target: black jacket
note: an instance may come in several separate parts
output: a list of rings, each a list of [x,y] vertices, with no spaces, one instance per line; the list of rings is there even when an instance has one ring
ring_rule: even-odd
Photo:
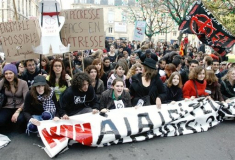
[[[94,109],[99,109],[99,104],[93,87],[91,86],[89,86],[87,92],[82,92],[78,90],[80,89],[75,89],[71,87],[68,87],[61,95],[59,101],[60,106],[62,110],[61,116],[65,115],[66,113],[69,117],[70,116],[74,115],[86,107]]]
[[[28,122],[32,116],[33,115],[40,115],[44,112],[43,105],[39,100],[39,103],[37,104],[34,103],[32,95],[31,96],[30,92],[29,90],[25,98],[24,107],[23,112],[25,117],[27,121]],[[59,116],[60,112],[60,108],[56,98],[55,93],[54,93],[52,97],[52,99],[55,105],[56,109],[56,116]]]
[[[114,102],[114,100],[112,98],[113,89],[109,89],[105,91],[101,94],[100,103],[100,110],[104,109],[102,108],[110,109],[114,109],[116,108]],[[119,100],[122,100],[125,108],[127,107],[131,107],[131,97],[129,93],[130,92],[123,91],[123,92]]]
[[[21,77],[21,78],[27,82],[29,89],[34,81],[34,77],[38,75],[39,74],[43,74],[41,75],[46,74],[48,73],[42,69],[41,68],[41,73],[40,70],[37,66],[37,68],[35,70],[34,74],[30,74],[27,69],[24,71]]]
[[[223,80],[225,81],[221,80],[221,92],[225,101],[226,99],[230,98],[235,97],[235,85],[232,86],[228,80]]]
[[[162,103],[170,103],[172,101],[179,101],[183,100],[183,93],[181,88],[175,86],[169,87],[166,86],[167,93],[167,97],[166,100]]]
[[[133,76],[132,78],[132,82],[130,88],[130,93],[132,97],[132,104],[134,107],[137,103],[139,99],[146,98],[145,96],[149,96],[150,100],[150,104],[147,104],[145,105],[156,104],[156,98],[159,97],[163,103],[163,101],[165,101],[167,94],[166,89],[158,74],[154,77],[151,80],[149,88],[148,93],[143,94],[143,90],[142,79],[141,80],[142,74],[140,73],[138,74]],[[147,99],[146,101],[148,101]]]

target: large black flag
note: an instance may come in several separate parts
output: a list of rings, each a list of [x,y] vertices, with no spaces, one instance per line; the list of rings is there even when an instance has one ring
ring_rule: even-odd
[[[196,34],[201,42],[205,44],[210,46],[222,56],[224,56],[229,49],[235,44],[235,37],[226,29],[222,26],[222,24],[217,21],[210,11],[208,11],[201,1],[196,1],[193,6],[189,13],[183,21],[179,27],[179,30],[183,32],[183,33]]]

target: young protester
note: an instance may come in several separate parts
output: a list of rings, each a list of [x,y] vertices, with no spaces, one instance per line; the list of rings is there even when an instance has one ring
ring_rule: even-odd
[[[94,64],[98,71],[97,75],[98,73],[98,78],[102,80],[104,84],[105,89],[107,89],[107,85],[106,87],[107,81],[108,79],[106,74],[105,73],[103,69],[103,67],[101,59],[97,59],[99,58],[95,59],[94,59],[92,63],[93,66]]]
[[[129,70],[126,77],[126,84],[127,88],[129,88],[131,83],[132,83],[132,76],[133,76],[139,73],[142,73],[142,68],[141,64],[137,63],[133,65],[132,66]]]
[[[38,64],[39,69],[40,67],[45,71],[48,73],[49,73],[50,69],[50,63],[47,57],[46,56],[42,56],[42,59],[39,65]]]
[[[107,112],[108,110],[115,109],[119,109],[129,107],[131,107],[131,98],[129,92],[125,91],[124,88],[124,83],[122,79],[117,78],[117,79],[114,80],[112,84],[112,88],[109,89],[105,91],[101,94],[100,103],[100,111],[103,112]]]
[[[44,70],[42,68],[40,72],[40,70],[36,65],[36,64],[35,60],[31,59],[29,59],[25,61],[25,65],[26,69],[23,73],[22,75],[22,79],[26,81],[28,85],[29,89],[30,88],[33,82],[34,78],[35,77],[40,74],[46,77],[47,76],[47,72]]]
[[[144,105],[156,104],[159,109],[161,106],[161,102],[165,100],[166,96],[166,89],[161,81],[156,69],[156,61],[150,58],[146,58],[144,62],[142,64],[142,73],[137,74],[132,77],[132,82],[130,88],[130,92],[132,99],[132,106],[137,106],[140,102],[143,106]]]
[[[46,81],[46,77],[39,75],[35,77],[34,78],[34,82],[33,82],[31,90],[27,93],[25,100],[24,107],[24,115],[28,123],[26,133],[38,133],[37,126],[41,125],[40,124],[40,121],[45,120],[50,120],[54,118],[55,116],[55,120],[59,120],[58,116],[60,108],[57,101],[54,91],[50,88]]]
[[[116,62],[117,56],[115,52],[115,47],[116,46],[112,45],[110,47],[110,52],[108,52],[108,56],[110,60],[111,64],[112,63]]]
[[[91,65],[87,67],[86,70],[86,71],[89,75],[91,79],[91,84],[94,89],[98,100],[100,99],[101,94],[104,90],[104,84],[102,80],[98,78],[98,70],[96,66],[92,65]]]
[[[6,64],[3,69],[3,73],[4,77],[3,78],[0,82],[0,90],[2,90],[3,89],[5,93],[4,93],[7,98],[6,102],[2,107],[0,110],[0,127],[6,126],[6,128],[9,124],[11,122],[16,124],[16,127],[23,127],[24,121],[24,117],[22,112],[24,105],[24,101],[27,93],[29,89],[28,88],[27,83],[23,80],[17,78],[17,69],[15,65],[11,64]]]
[[[182,86],[182,82],[181,77],[179,72],[173,72],[169,78],[166,85],[167,89],[167,94],[166,98],[165,103],[173,103],[174,105],[175,101],[179,101],[183,100]]]
[[[91,112],[96,113],[98,112],[99,105],[94,89],[91,85],[91,80],[88,74],[86,73],[78,73],[73,76],[73,77],[71,81],[71,86],[66,89],[62,94],[60,97],[59,102],[61,109],[61,113],[62,119],[69,119],[69,116],[82,114]]]
[[[220,73],[219,67],[220,65],[218,60],[213,60],[211,68],[214,72],[220,83],[221,79],[221,77],[222,77]]]
[[[198,61],[196,60],[191,60],[190,64],[189,65],[189,69],[186,69],[179,74],[181,74],[182,82],[183,86],[188,80],[188,77],[190,72],[196,67],[199,65]]]
[[[74,63],[74,66],[78,69],[82,71],[83,70],[82,65],[82,61],[83,57],[82,56],[82,52],[80,51],[76,53],[78,54],[75,55]]]
[[[164,76],[167,74],[165,72],[166,60],[162,58],[159,60],[158,71],[160,75],[160,76]]]
[[[117,78],[119,78],[123,80],[124,82],[124,88],[126,88],[125,79],[126,81],[126,76],[124,75],[125,73],[125,67],[124,63],[122,63],[118,62],[115,67],[115,71],[114,72],[109,78],[107,82],[107,88],[110,89],[112,85],[113,80]]]
[[[18,68],[17,66],[18,70],[18,78],[22,79],[22,75],[25,70],[24,61],[22,61],[18,63]]]
[[[113,66],[111,62],[110,61],[109,57],[105,57],[103,60],[103,68],[106,75],[108,76],[111,71],[113,68]]]
[[[231,67],[228,71],[226,75],[222,77],[221,82],[221,92],[223,96],[224,100],[226,100],[230,98],[235,97],[235,67]]]
[[[205,92],[207,83],[205,79],[206,75],[206,69],[200,66],[198,66],[192,70],[189,74],[189,79],[185,84],[183,88],[183,97],[188,99],[192,98],[191,99],[197,98],[203,96],[208,96],[209,94]]]
[[[170,63],[171,64],[167,64],[165,68],[165,76],[161,76],[160,79],[163,81],[161,82],[166,82],[172,73],[176,71],[176,68],[174,64]]]
[[[212,62],[213,62],[213,58],[210,56],[205,56],[203,60],[203,62],[205,66],[206,70],[211,70]]]
[[[71,84],[70,79],[71,81],[71,77],[67,74],[66,73],[64,65],[62,61],[63,60],[58,59],[54,59],[51,64],[50,73],[46,78],[50,87],[52,87],[55,93],[56,97],[56,98],[58,101],[60,96],[66,89],[66,88],[70,86]]]
[[[206,79],[207,83],[206,87],[206,91],[210,96],[213,100],[218,101],[224,101],[223,97],[221,93],[221,86],[218,81],[218,79],[215,74],[213,70],[207,70],[206,73]]]

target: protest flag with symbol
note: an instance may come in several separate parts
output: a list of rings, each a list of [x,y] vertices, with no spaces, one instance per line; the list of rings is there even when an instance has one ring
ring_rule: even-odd
[[[201,1],[195,1],[192,8],[189,13],[179,26],[179,30],[184,33],[195,34],[197,35],[200,41],[205,44],[210,46],[222,56],[224,56],[232,47],[235,43],[235,37],[217,20],[207,8],[203,5]]]

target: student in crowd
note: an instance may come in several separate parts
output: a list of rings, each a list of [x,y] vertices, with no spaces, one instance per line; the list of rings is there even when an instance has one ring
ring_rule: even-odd
[[[221,86],[218,81],[218,79],[215,74],[213,70],[207,70],[206,73],[206,80],[207,82],[206,91],[210,96],[213,100],[218,101],[224,101],[223,97],[221,93]]]
[[[102,61],[100,58],[95,58],[97,59],[94,59],[91,65],[93,65],[97,68],[98,72],[97,75],[98,73],[98,78],[102,80],[104,84],[107,84],[107,78],[108,80],[106,73],[105,73],[103,68]],[[107,89],[107,87],[108,86],[104,85],[105,89]]]
[[[11,64],[6,64],[3,69],[3,73],[4,77],[3,78],[0,82],[0,90],[4,89],[7,100],[0,110],[0,125],[1,129],[4,126],[8,126],[11,122],[16,124],[16,127],[23,127],[24,121],[25,120],[22,112],[24,105],[24,101],[27,93],[29,89],[28,88],[27,83],[23,80],[17,78],[17,69],[15,65]]]
[[[125,73],[125,69],[126,65],[125,67],[124,63],[118,62],[115,67],[115,71],[114,72],[109,78],[107,82],[107,87],[108,89],[111,88],[113,80],[117,78],[119,78],[123,80],[124,82],[124,88],[126,88],[125,79],[126,81],[126,76],[124,75]]]
[[[131,53],[130,56],[128,63],[128,67],[131,68],[136,62],[136,58],[137,54],[135,53]]]
[[[105,57],[103,60],[103,67],[104,71],[107,76],[108,78],[108,76],[113,68],[114,68],[113,65],[110,61],[109,57]]]
[[[160,79],[163,81],[161,82],[166,82],[171,75],[172,73],[176,71],[176,68],[174,64],[170,63],[171,64],[167,64],[165,68],[165,76],[161,76]]]
[[[20,61],[17,66],[19,67],[17,67],[18,69],[18,78],[22,79],[22,75],[25,70],[24,61]]]
[[[131,107],[131,97],[129,93],[130,92],[125,91],[124,88],[124,83],[122,79],[116,78],[112,83],[112,88],[109,89],[103,92],[100,99],[100,111],[103,112],[107,112],[108,110],[115,109],[119,109],[129,107]]]
[[[91,112],[96,113],[98,112],[99,107],[99,103],[96,96],[94,89],[91,85],[91,80],[88,74],[86,73],[78,73],[73,76],[73,77],[71,81],[71,86],[66,89],[62,94],[60,97],[59,103],[61,108],[61,113],[62,119],[69,119],[69,116],[82,114]]]
[[[46,78],[50,87],[52,87],[55,93],[56,97],[56,98],[58,101],[60,96],[66,89],[66,88],[70,86],[71,84],[70,79],[71,81],[71,77],[67,74],[66,73],[64,65],[62,61],[63,60],[58,59],[54,59],[51,64],[50,73]]]
[[[159,60],[158,72],[159,71],[160,76],[165,76],[165,72],[166,60],[162,58]]]
[[[34,82],[31,89],[27,94],[25,99],[24,108],[24,115],[28,123],[26,132],[29,134],[30,132],[33,133],[38,133],[37,126],[41,125],[40,124],[40,121],[53,119],[55,116],[55,120],[58,120],[60,107],[59,106],[54,92],[49,86],[46,81],[45,77],[41,75],[37,75],[39,76],[34,77]]]
[[[139,73],[142,73],[142,68],[141,64],[138,63],[133,65],[132,66],[129,70],[126,77],[126,84],[127,88],[129,88],[131,83],[132,83],[132,76],[133,76]]]
[[[97,67],[95,65],[91,65],[87,67],[86,70],[86,71],[89,75],[91,79],[91,84],[94,89],[98,100],[100,99],[101,93],[105,90],[104,88],[104,84],[102,80],[100,78],[99,80],[98,73],[99,73]]]
[[[188,77],[190,72],[196,67],[199,65],[198,61],[196,60],[191,60],[190,64],[189,65],[189,69],[186,69],[179,74],[181,74],[182,82],[183,86],[186,82],[187,80],[188,82]]]
[[[139,100],[143,102],[142,106],[143,105],[145,105],[156,104],[159,109],[161,106],[162,101],[164,101],[166,97],[166,89],[163,84],[159,77],[159,75],[157,72],[156,63],[157,62],[150,58],[146,58],[144,62],[142,64],[142,73],[137,74],[132,77],[132,82],[130,88],[130,92],[132,99],[132,106],[134,106],[138,105]]]
[[[43,55],[42,58],[42,59],[39,65],[38,64],[39,69],[40,67],[45,71],[48,73],[49,73],[50,69],[50,62],[47,57]]]
[[[221,76],[219,68],[220,65],[218,60],[213,60],[211,68],[214,72],[220,83],[221,77]]]
[[[35,77],[40,74],[46,77],[47,76],[47,72],[44,70],[42,68],[40,72],[40,70],[36,65],[36,64],[35,60],[31,59],[29,59],[25,61],[25,65],[26,69],[23,73],[22,75],[22,79],[26,81],[28,85],[29,89],[30,88],[33,82],[34,78]]]
[[[189,75],[189,79],[185,84],[183,88],[183,97],[188,99],[192,98],[191,99],[197,98],[203,96],[208,96],[209,94],[205,92],[207,84],[206,79],[205,81],[206,73],[206,69],[200,66],[199,66],[190,71]]]
[[[110,52],[108,52],[108,56],[110,60],[111,64],[112,63],[116,62],[117,56],[115,52],[115,47],[116,46],[112,45],[110,47]]]
[[[74,66],[78,69],[82,71],[83,70],[82,65],[82,61],[83,57],[82,56],[82,52],[80,51],[79,50],[75,56],[74,62]]]
[[[222,76],[221,83],[221,92],[223,96],[224,100],[226,100],[230,98],[235,97],[235,67],[231,67],[228,71],[227,73],[223,78]]]
[[[205,56],[203,62],[206,69],[207,70],[211,70],[212,62],[213,62],[213,58],[210,56]]]
[[[175,103],[175,101],[179,101],[183,100],[182,86],[182,82],[181,77],[179,72],[173,72],[169,78],[166,85],[167,90],[167,94],[166,98],[165,103]]]

